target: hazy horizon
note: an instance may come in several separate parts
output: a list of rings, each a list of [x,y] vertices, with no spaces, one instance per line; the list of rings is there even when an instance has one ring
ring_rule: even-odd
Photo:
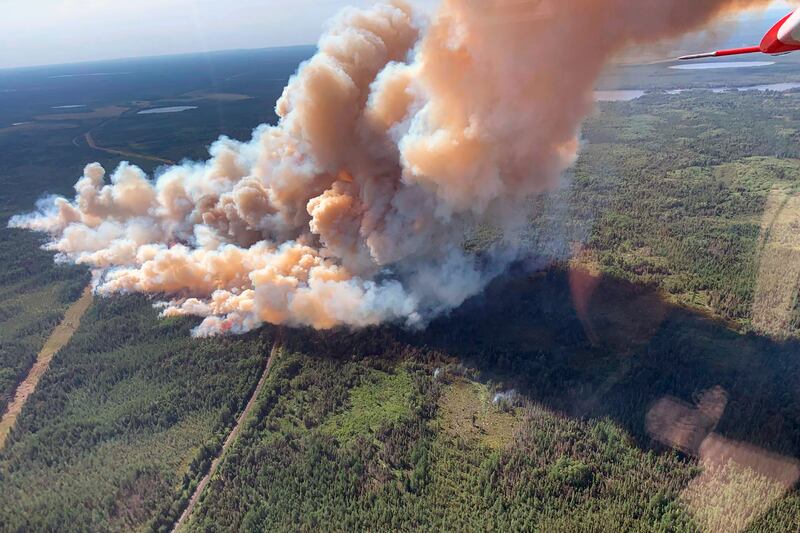
[[[210,0],[140,0],[135,3],[119,3],[106,0],[31,0],[25,3],[6,7],[0,23],[0,69],[34,66],[43,66],[117,59],[315,44],[329,19],[345,6],[361,7],[376,4],[375,0],[231,0],[224,4]],[[438,0],[411,0],[411,4],[427,10]]]
[[[280,47],[311,45],[315,44],[327,21],[343,7],[373,5],[376,0],[232,0],[224,5],[210,0],[141,0],[135,3],[119,4],[105,0],[32,0],[26,3],[7,8],[0,23],[0,69],[56,65],[121,59]],[[412,4],[430,12],[438,0],[411,0]],[[779,0],[770,7],[770,11],[790,8],[790,2]]]

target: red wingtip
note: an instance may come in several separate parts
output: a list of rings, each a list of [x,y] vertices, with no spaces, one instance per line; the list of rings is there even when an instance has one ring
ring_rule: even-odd
[[[753,47],[737,48],[734,49],[720,50],[714,53],[716,57],[728,56],[746,54],[759,53],[763,50],[758,46],[751,46]]]
[[[706,58],[720,57],[744,54],[759,53],[761,52],[761,48],[757,46],[743,48],[729,49],[712,52],[697,54],[682,56],[677,59],[682,60],[686,60]]]

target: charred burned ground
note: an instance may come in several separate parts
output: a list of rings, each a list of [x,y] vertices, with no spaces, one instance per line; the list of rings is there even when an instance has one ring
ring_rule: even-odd
[[[584,128],[584,148],[566,189],[530,203],[529,254],[479,296],[419,332],[391,326],[356,331],[285,329],[280,353],[255,410],[188,522],[195,529],[514,529],[533,524],[546,531],[588,528],[600,520],[614,529],[695,531],[725,519],[730,530],[779,531],[798,529],[799,501],[792,476],[800,450],[797,282],[775,267],[793,259],[794,199],[800,179],[800,93],[655,93],[631,102],[603,103]],[[169,529],[252,393],[278,332],[271,325],[243,336],[199,340],[189,337],[195,319],[162,319],[142,295],[96,299],[68,346],[57,354],[0,455],[0,529],[54,529],[65,523],[92,530]],[[222,132],[241,138],[259,122],[272,120],[272,102],[307,49],[210,59],[227,81],[209,83],[204,58],[121,65],[118,70],[136,72],[135,83],[104,79],[90,95],[43,81],[62,71],[4,74],[0,87],[36,95],[1,106],[0,161],[2,227],[0,235],[0,394],[7,400],[50,332],[89,280],[84,268],[53,264],[39,236],[5,228],[5,221],[46,193],[67,193],[86,162],[98,159],[113,168],[116,156],[86,146],[84,134],[91,131],[97,146],[173,160],[187,154],[197,157]],[[199,110],[160,116],[135,116],[146,105],[198,105]],[[479,228],[467,245],[480,250],[494,239],[492,228]],[[114,106],[128,108],[117,117],[85,116],[89,110]],[[73,119],[36,117],[66,113],[53,106],[86,105]],[[758,73],[758,84],[783,81],[783,70]],[[658,78],[660,90],[685,87],[687,79]],[[738,86],[752,83],[747,69],[730,74]],[[150,170],[158,164],[144,158],[138,163]]]

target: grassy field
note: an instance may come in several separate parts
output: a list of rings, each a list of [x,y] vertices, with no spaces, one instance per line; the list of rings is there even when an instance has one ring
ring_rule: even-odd
[[[458,380],[444,390],[440,402],[441,422],[443,428],[450,436],[468,441],[477,441],[484,445],[494,449],[502,449],[508,447],[513,440],[514,434],[520,423],[520,415],[512,408],[508,408],[509,403],[503,404],[504,408],[500,408],[501,402],[494,400],[494,396],[485,385],[467,380]]]

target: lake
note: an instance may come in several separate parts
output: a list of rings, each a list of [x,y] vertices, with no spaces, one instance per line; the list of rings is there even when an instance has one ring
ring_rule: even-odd
[[[595,101],[613,102],[622,101],[629,101],[634,100],[643,96],[647,93],[643,90],[602,90],[594,92]]]
[[[780,83],[737,87],[730,87],[726,86],[713,88],[683,88],[664,91],[666,94],[677,95],[690,91],[709,91],[715,93],[722,93],[730,91],[738,91],[742,92],[751,91],[768,91],[783,92],[795,89],[800,89],[800,82],[786,82]],[[596,102],[616,102],[631,101],[640,98],[646,94],[646,90],[603,90],[594,92]],[[656,94],[661,91],[652,91]]]
[[[182,112],[190,110],[198,109],[198,106],[170,106],[172,107],[153,108],[140,111],[136,114],[141,115],[160,114],[175,113]]]
[[[51,79],[80,78],[78,77],[94,77],[117,76],[128,75],[133,74],[130,72],[98,72],[94,73],[67,74],[59,75],[55,75],[47,77]]]

